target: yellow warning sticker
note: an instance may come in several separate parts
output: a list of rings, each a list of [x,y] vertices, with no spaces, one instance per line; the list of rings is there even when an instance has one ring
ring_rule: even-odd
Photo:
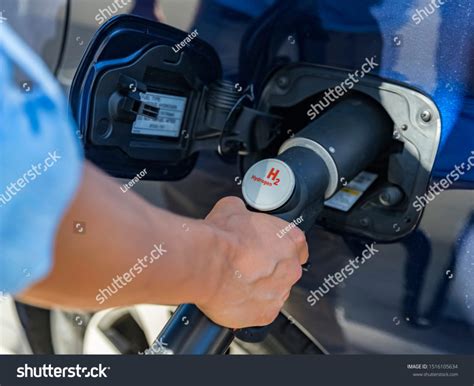
[[[377,178],[377,174],[376,174],[363,171],[352,180],[352,181],[342,188],[334,195],[330,199],[325,202],[325,206],[329,207],[346,212],[349,211],[363,194]]]

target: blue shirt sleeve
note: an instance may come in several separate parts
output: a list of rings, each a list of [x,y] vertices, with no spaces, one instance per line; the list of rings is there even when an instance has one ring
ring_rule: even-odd
[[[74,123],[69,113],[68,105],[61,89],[45,65],[28,46],[17,37],[4,22],[0,36],[0,238],[0,292],[18,293],[46,276],[52,267],[55,235],[63,215],[72,199],[80,181],[83,161],[82,151]],[[14,70],[20,70],[26,80],[17,84],[14,79]]]

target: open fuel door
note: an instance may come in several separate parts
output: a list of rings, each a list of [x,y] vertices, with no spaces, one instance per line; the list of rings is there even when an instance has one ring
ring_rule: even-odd
[[[198,37],[197,30],[189,34],[167,25],[128,15],[121,15],[112,19],[99,30],[88,47],[75,75],[70,94],[70,103],[84,144],[86,157],[112,176],[130,178],[143,169],[147,169],[146,178],[156,180],[173,180],[183,178],[192,170],[197,157],[197,150],[192,146],[195,138],[206,135],[196,123],[202,121],[205,99],[203,95],[208,94],[208,86],[221,78],[221,64],[214,49]],[[217,133],[206,133],[215,137]]]

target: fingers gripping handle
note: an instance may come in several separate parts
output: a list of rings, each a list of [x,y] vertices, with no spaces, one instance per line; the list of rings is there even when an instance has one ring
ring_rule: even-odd
[[[255,343],[260,342],[264,340],[268,334],[273,324],[269,324],[269,325],[261,327],[252,327],[240,329],[234,331],[235,336],[241,340],[251,343]],[[300,227],[304,232],[310,228],[310,224],[303,227],[304,221],[296,226]],[[278,215],[276,213],[275,216],[287,221],[287,213]]]
[[[256,327],[234,330],[218,325],[209,319],[196,305],[188,304],[179,306],[151,347],[147,352],[152,355],[165,354],[189,354],[200,355],[225,354],[229,347],[235,337],[248,342],[258,342],[264,340],[271,327],[271,324],[264,327]],[[279,217],[285,217],[281,215],[276,215]]]
[[[329,177],[325,165],[310,150],[300,149],[290,149],[276,159],[253,168],[249,169],[244,179],[244,198],[252,209],[266,212],[289,222],[299,217],[304,219],[298,226],[304,231],[308,230],[313,224],[321,208]],[[248,342],[254,342],[263,341],[272,326],[257,327],[233,330],[215,324],[193,304],[180,305],[156,340],[149,352],[153,354],[224,354],[235,337]],[[314,166],[311,180],[306,179],[300,168],[302,161],[309,162]],[[267,195],[267,191],[261,191],[259,184],[265,188],[273,187],[276,188]],[[256,184],[245,193],[249,183]]]

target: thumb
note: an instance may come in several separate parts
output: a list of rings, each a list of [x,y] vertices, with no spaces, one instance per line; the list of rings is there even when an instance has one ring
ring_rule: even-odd
[[[223,198],[217,202],[207,217],[217,213],[222,216],[225,216],[233,214],[240,213],[243,211],[247,211],[245,204],[240,198],[233,196],[229,196]]]

